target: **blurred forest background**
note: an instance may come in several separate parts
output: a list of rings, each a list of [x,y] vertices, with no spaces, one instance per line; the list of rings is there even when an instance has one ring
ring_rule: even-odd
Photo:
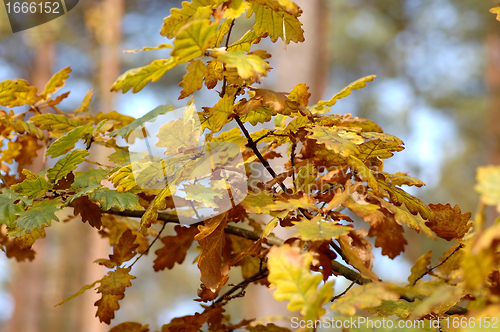
[[[349,83],[363,76],[374,74],[378,77],[365,88],[338,102],[333,112],[349,113],[376,121],[387,132],[401,138],[407,146],[384,166],[389,172],[403,171],[424,181],[427,187],[411,191],[427,203],[459,204],[463,212],[476,210],[479,195],[473,191],[476,166],[500,162],[500,25],[488,11],[495,3],[489,0],[302,0],[297,2],[304,11],[302,18],[307,41],[300,45],[289,45],[285,51],[283,45],[264,42],[263,46],[274,54],[270,64],[274,69],[262,85],[280,91],[290,91],[297,83],[307,83],[312,93],[311,102],[329,98]],[[72,90],[64,109],[70,111],[77,107],[88,90],[93,88],[96,95],[91,106],[96,113],[115,110],[138,118],[162,103],[183,107],[186,101],[178,99],[183,70],[173,70],[156,83],[147,85],[140,93],[123,95],[109,92],[109,88],[116,78],[127,69],[145,65],[157,58],[168,58],[168,50],[133,53],[121,52],[169,42],[159,34],[163,18],[169,15],[170,7],[181,7],[181,1],[107,0],[80,0],[79,4],[66,15],[36,28],[13,34],[7,24],[7,15],[0,10],[0,79],[24,78],[42,89],[52,74],[67,66],[74,69],[63,91]],[[97,300],[92,292],[54,309],[54,304],[101,277],[106,272],[91,261],[107,255],[105,244],[87,224],[72,222],[55,225],[48,230],[47,238],[34,244],[38,255],[34,261],[17,263],[0,254],[0,331],[11,332],[108,331],[109,327],[97,321],[92,303]],[[127,293],[114,324],[130,320],[146,323],[154,330],[176,317],[191,313],[201,306],[188,300],[200,285],[196,267],[188,264],[198,255],[193,249],[187,263],[172,270],[156,273],[152,269],[154,247],[149,256],[141,259],[132,272],[137,278]],[[374,270],[382,279],[405,280],[411,266],[402,256],[394,261],[377,255]],[[251,318],[260,309],[268,315],[280,313],[268,311],[269,295],[234,300],[231,316]],[[405,255],[413,261],[431,248],[437,258],[450,245],[413,236],[414,240],[407,246]],[[195,93],[197,107],[214,105],[219,97],[212,91],[200,91]],[[232,36],[235,40],[253,25],[252,19],[242,22]],[[33,170],[40,171],[44,166],[33,164]],[[342,291],[342,282],[338,280],[336,290]],[[238,283],[240,275],[230,281]]]

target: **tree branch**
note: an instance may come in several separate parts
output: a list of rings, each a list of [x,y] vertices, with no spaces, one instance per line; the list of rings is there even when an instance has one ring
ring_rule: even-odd
[[[363,277],[357,272],[334,260],[333,259],[332,264],[334,272],[357,284],[362,285],[372,282],[371,280]],[[223,232],[251,240],[256,241],[261,238],[261,234],[256,232],[238,227],[228,225]],[[256,276],[262,276],[264,271],[268,269],[266,268],[249,278],[244,280],[227,292],[216,301],[216,303],[223,301],[223,297],[227,297],[239,289],[246,286],[254,281]],[[141,218],[145,211],[132,211],[128,210],[122,211],[113,210],[103,211],[103,213],[106,213],[138,218]],[[158,215],[158,220],[164,221],[164,223],[175,223],[179,224],[178,216],[168,213],[160,212]],[[401,298],[409,302],[413,302],[417,299],[422,300],[426,298],[425,295],[410,292],[401,294]],[[455,305],[445,313],[449,315],[458,314],[463,315],[467,313],[467,309],[457,305]],[[286,241],[276,237],[267,237],[266,240],[269,245],[282,246]]]

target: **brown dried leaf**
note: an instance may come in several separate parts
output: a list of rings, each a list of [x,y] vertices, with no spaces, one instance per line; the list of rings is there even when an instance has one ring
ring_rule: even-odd
[[[164,236],[161,240],[164,245],[164,247],[154,251],[157,257],[154,261],[154,270],[157,271],[163,270],[166,268],[171,269],[174,267],[175,263],[182,264],[186,256],[188,250],[192,244],[194,238],[198,231],[197,227],[185,227],[177,224],[174,229],[178,235],[173,236]]]
[[[132,234],[132,232],[129,228],[128,230],[124,232],[120,238],[119,242],[113,248],[113,254],[109,255],[110,260],[116,263],[116,265],[121,265],[122,263],[127,261],[134,257],[137,253],[137,249],[139,245],[135,243],[137,236]]]
[[[453,209],[450,204],[442,205],[444,204],[429,204],[429,206],[433,212],[434,216],[433,220],[424,223],[440,237],[449,241],[453,239],[460,239],[471,230],[473,222],[469,221],[471,216],[470,212],[462,214],[460,209],[457,204]]]
[[[102,214],[99,206],[88,199],[88,196],[81,196],[71,202],[71,206],[74,208],[74,212],[75,216],[80,214],[83,222],[87,222],[93,227],[100,229],[102,226],[101,220]]]

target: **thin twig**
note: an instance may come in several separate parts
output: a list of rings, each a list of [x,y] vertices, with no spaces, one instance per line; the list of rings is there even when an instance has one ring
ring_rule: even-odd
[[[229,42],[232,30],[234,26],[234,19],[233,19],[230,26],[227,36],[225,46],[226,51],[228,47],[229,46]],[[224,75],[223,82],[223,83],[221,91],[219,95],[221,98],[225,95],[226,91],[227,81],[226,77]],[[224,67],[224,72],[225,70],[225,65]]]
[[[160,230],[153,240],[149,245],[147,249],[138,256],[127,268],[129,268],[133,267],[136,262],[146,254],[148,253],[151,248],[160,236],[163,231],[164,230],[167,223],[165,222],[164,222]]]
[[[333,302],[347,293],[354,285],[355,283],[356,285],[356,281],[352,281],[352,283],[341,293],[337,295],[332,298],[331,302]]]
[[[297,191],[296,179],[295,174],[295,161],[296,151],[297,144],[294,142],[293,141],[291,148],[290,160],[291,162],[291,167],[293,171],[292,174],[292,178],[294,189],[295,194]]]
[[[242,289],[242,293],[248,285],[256,281],[264,278],[267,277],[268,271],[267,267],[261,270],[250,277],[246,279],[245,279],[238,284],[234,286],[218,298],[212,305],[213,306],[226,300],[230,300],[232,298],[229,298],[233,293],[240,289]]]
[[[238,125],[247,139],[247,146],[251,148],[259,160],[264,166],[269,173],[273,178],[277,178],[277,175],[274,170],[269,163],[262,155],[258,149],[256,144],[251,137],[249,133],[238,115],[235,115],[234,117]],[[283,191],[283,192],[287,193],[287,189],[285,185],[281,182],[278,183]]]
[[[442,261],[438,264],[433,267],[432,267],[427,270],[420,276],[416,279],[414,281],[412,284],[412,286],[414,286],[418,280],[419,280],[432,271],[443,264],[454,254],[459,250],[463,248],[463,245],[461,244],[456,248]]]

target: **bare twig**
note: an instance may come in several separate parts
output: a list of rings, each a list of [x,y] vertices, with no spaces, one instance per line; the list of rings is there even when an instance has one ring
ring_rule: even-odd
[[[147,254],[157,240],[160,236],[163,231],[164,230],[167,223],[165,222],[164,222],[160,230],[153,240],[149,245],[147,249],[138,256],[127,268],[129,268],[133,267],[136,262],[146,254]]]
[[[347,293],[353,286],[356,282],[357,281],[352,281],[352,283],[341,293],[337,295],[332,298],[331,302],[333,302]]]
[[[416,284],[416,282],[435,269],[443,264],[453,255],[459,250],[463,248],[463,245],[461,244],[456,248],[442,261],[438,264],[430,268],[426,271],[423,274],[413,281],[412,286]]]
[[[238,284],[234,286],[218,298],[213,304],[213,306],[224,301],[227,301],[233,299],[231,298],[238,297],[238,295],[231,297],[230,297],[233,293],[241,289],[240,293],[244,291],[249,284],[256,281],[267,277],[268,273],[268,271],[267,267],[262,269],[261,270],[250,277],[246,279],[245,279]]]

